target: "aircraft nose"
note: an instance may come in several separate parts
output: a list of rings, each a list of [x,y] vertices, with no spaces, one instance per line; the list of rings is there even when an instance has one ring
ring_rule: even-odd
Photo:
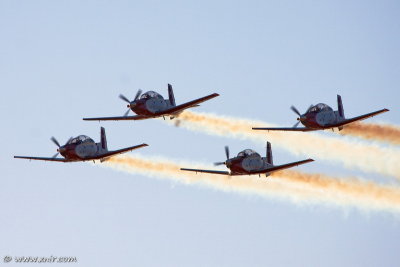
[[[306,120],[306,116],[305,115],[301,115],[300,118],[297,119],[300,121],[305,121]]]
[[[62,153],[64,153],[66,151],[65,147],[61,147],[57,149],[57,152]]]

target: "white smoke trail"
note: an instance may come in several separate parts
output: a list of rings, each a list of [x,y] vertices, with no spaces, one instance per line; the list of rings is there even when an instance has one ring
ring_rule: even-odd
[[[277,145],[297,155],[298,155],[340,163],[349,168],[356,168],[363,171],[393,176],[400,179],[400,150],[396,148],[383,147],[377,144],[368,144],[347,139],[343,137],[333,137],[323,136],[317,133],[279,132],[256,131],[251,128],[262,126],[268,127],[273,125],[264,122],[241,119],[207,113],[201,113],[186,111],[179,116],[177,124],[189,130],[202,132],[213,135],[251,140],[264,143],[268,139],[273,145]]]
[[[207,174],[197,174],[189,172],[180,171],[180,167],[205,167],[198,164],[196,166],[186,163],[179,165],[169,160],[161,158],[146,158],[138,156],[123,156],[111,158],[109,161],[99,166],[104,166],[130,173],[135,173],[153,177],[163,178],[190,185],[201,185],[222,191],[252,194],[272,199],[288,200],[296,204],[323,204],[332,206],[347,207],[354,207],[366,211],[384,211],[396,214],[400,214],[400,188],[391,186],[386,186],[351,178],[330,177],[322,174],[309,174],[293,171],[285,171],[277,173],[269,178],[258,178],[258,176],[237,176],[231,177]]]

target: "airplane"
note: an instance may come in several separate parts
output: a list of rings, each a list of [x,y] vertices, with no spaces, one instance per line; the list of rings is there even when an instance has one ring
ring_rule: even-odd
[[[215,93],[209,95],[180,105],[176,105],[172,85],[168,83],[168,90],[169,98],[165,99],[159,94],[153,91],[149,91],[143,94],[142,95],[142,90],[139,89],[133,101],[130,101],[128,98],[121,94],[120,93],[119,98],[128,103],[127,105],[128,109],[124,116],[114,117],[83,118],[83,120],[89,121],[120,120],[141,120],[153,118],[162,117],[168,116],[172,119],[178,116],[182,112],[186,109],[199,106],[200,103],[204,102],[213,98],[219,96],[219,94]],[[131,110],[138,115],[131,116],[127,116]]]
[[[57,152],[53,157],[40,157],[18,156],[14,156],[14,158],[34,160],[52,161],[59,162],[76,162],[89,161],[100,160],[100,162],[104,162],[114,155],[120,154],[140,148],[148,146],[147,144],[142,144],[121,149],[112,151],[109,151],[107,147],[107,143],[105,130],[102,126],[100,132],[101,138],[99,143],[95,143],[90,137],[84,135],[80,135],[74,138],[71,137],[62,147],[55,137],[51,137],[51,141],[58,147]],[[56,158],[60,154],[65,158]]]
[[[338,128],[340,132],[343,129],[345,125],[371,117],[375,116],[382,113],[389,111],[387,108],[383,109],[373,112],[359,116],[348,119],[345,118],[343,106],[341,96],[337,95],[338,110],[333,112],[333,109],[327,105],[322,103],[315,105],[311,105],[304,114],[301,114],[295,106],[291,106],[291,110],[299,116],[297,119],[298,121],[293,127],[289,128],[267,128],[253,127],[252,130],[282,131],[303,131],[303,132],[320,130],[331,129]],[[296,128],[300,122],[306,127]]]
[[[240,152],[237,156],[233,158],[229,158],[229,148],[227,145],[225,148],[225,152],[227,160],[224,162],[217,162],[213,164],[216,166],[221,165],[225,165],[230,171],[205,170],[199,169],[194,169],[182,168],[179,170],[214,174],[227,175],[227,176],[250,175],[258,174],[261,178],[261,174],[263,174],[267,177],[273,172],[289,168],[307,163],[314,161],[313,159],[309,159],[290,163],[281,165],[274,165],[273,162],[271,143],[267,141],[266,157],[262,157],[256,152],[250,149],[246,149]]]

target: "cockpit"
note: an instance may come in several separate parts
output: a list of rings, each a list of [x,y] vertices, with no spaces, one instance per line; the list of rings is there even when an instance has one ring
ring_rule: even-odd
[[[163,99],[163,97],[161,95],[156,92],[152,91],[149,91],[145,93],[140,97],[140,99],[144,99],[155,98]]]
[[[255,151],[250,149],[245,149],[247,150],[244,150],[239,153],[238,154],[237,156],[239,157],[243,157],[256,156],[260,157],[260,155],[256,152]]]
[[[73,144],[90,143],[95,143],[94,140],[87,136],[83,135],[79,135],[79,136],[72,139],[67,143],[69,144]]]
[[[321,103],[320,103],[316,105],[311,107],[307,112],[311,112],[328,111],[333,111],[333,109],[329,106],[325,104]]]

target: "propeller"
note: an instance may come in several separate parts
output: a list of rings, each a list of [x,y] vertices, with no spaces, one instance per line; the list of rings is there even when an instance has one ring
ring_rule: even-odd
[[[139,89],[134,99],[135,102],[140,96],[142,92],[142,91],[143,90]]]
[[[52,158],[56,158],[59,154],[59,152],[61,148],[61,146],[57,139],[55,137],[51,137],[51,141],[58,147],[57,152],[57,153],[52,156]],[[66,143],[66,144],[70,142],[69,141],[73,138],[71,137]]]
[[[297,128],[298,124],[299,126],[301,116],[302,116],[301,114],[296,107],[292,105],[290,108],[292,111],[298,115],[297,122],[294,124],[292,128]],[[307,109],[306,114],[313,106],[314,105],[309,105],[311,106]]]
[[[57,139],[55,137],[51,137],[51,141],[58,147],[57,152],[57,153],[52,156],[52,158],[56,158],[59,154],[61,151],[61,153],[66,150],[62,147],[61,146]],[[68,144],[73,138],[74,137],[70,137],[67,142],[66,142],[64,146]]]
[[[55,137],[51,137],[51,141],[58,147],[60,148],[61,146]]]
[[[65,144],[66,145],[74,138],[72,137],[71,136]]]
[[[227,146],[225,146],[225,152],[227,160],[229,160],[229,147]],[[222,165],[226,165],[226,161],[224,162],[215,162],[214,165],[217,166]]]
[[[293,126],[292,128],[297,128],[298,124],[299,126],[300,121],[299,119]]]
[[[120,94],[119,97],[119,98],[128,103],[130,103],[130,100],[129,102],[128,97],[127,99],[124,95]]]
[[[132,102],[133,104],[140,96],[142,92],[142,91],[140,88],[137,92],[133,101],[130,101],[128,98],[121,94],[119,96],[120,99],[128,103],[127,108],[128,106],[128,110],[125,112],[124,117],[128,115],[131,109]]]
[[[291,107],[290,107],[292,111],[298,115],[300,118],[301,114],[296,107],[292,105]]]

